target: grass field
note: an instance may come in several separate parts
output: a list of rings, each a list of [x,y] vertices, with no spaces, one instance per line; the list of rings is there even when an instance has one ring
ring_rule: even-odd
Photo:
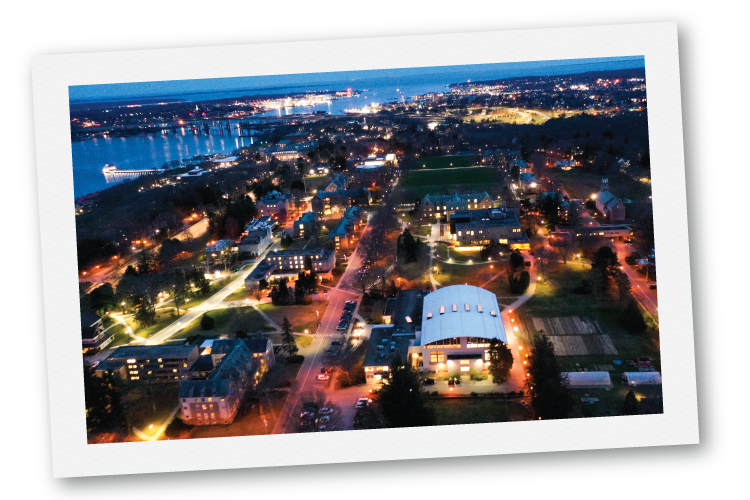
[[[436,425],[450,425],[484,423],[531,420],[532,416],[529,411],[516,401],[493,398],[478,398],[474,399],[439,399],[430,401],[430,406],[434,409],[436,420]]]
[[[457,168],[470,167],[473,162],[471,156],[450,156],[428,157],[418,160],[417,164],[419,169],[436,169]]]
[[[448,186],[460,186],[464,189],[468,189],[476,185],[486,185],[495,182],[495,170],[485,167],[469,167],[467,168],[456,168],[440,170],[420,170],[412,172],[401,182],[402,187],[407,188],[413,187],[436,186],[440,186],[444,189]]]
[[[536,332],[531,318],[576,317],[598,322],[603,333],[609,336],[618,354],[610,355],[560,356],[559,362],[566,371],[575,371],[583,369],[598,369],[600,365],[611,365],[614,359],[625,361],[634,359],[639,356],[651,356],[654,360],[655,369],[660,370],[657,333],[649,331],[641,335],[632,335],[621,327],[621,305],[613,295],[606,295],[597,301],[594,294],[573,294],[569,289],[578,285],[584,279],[589,279],[590,270],[581,268],[578,263],[568,263],[550,272],[547,279],[537,284],[534,296],[519,309],[520,337],[527,343]],[[626,369],[624,364],[608,371],[620,372]]]
[[[312,304],[304,305],[275,306],[271,304],[262,304],[258,307],[276,323],[281,326],[285,317],[288,319],[294,332],[303,333],[306,329],[313,333],[316,331],[318,321],[325,311],[325,303],[321,302],[313,302]],[[320,316],[314,311],[318,310]]]
[[[587,199],[593,194],[599,192],[601,185],[601,175],[596,174],[580,170],[560,171],[553,172],[552,176],[564,184],[565,189],[572,198],[583,199]],[[647,201],[651,195],[651,186],[633,179],[618,172],[616,172],[608,175],[609,183],[609,190],[616,196],[622,198],[630,199],[634,201]]]
[[[234,334],[239,330],[244,330],[249,334],[261,332],[271,332],[275,330],[256,310],[250,307],[230,307],[232,308],[217,309],[209,311],[208,315],[216,320],[213,330],[203,331],[200,325],[200,317],[186,326],[173,338],[186,338],[192,335],[208,334],[213,335],[230,334]]]

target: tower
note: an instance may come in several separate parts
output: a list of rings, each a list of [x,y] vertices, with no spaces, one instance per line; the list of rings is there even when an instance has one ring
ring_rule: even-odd
[[[601,190],[599,191],[605,192],[603,191],[608,191],[608,179],[607,177],[603,177],[602,179]]]

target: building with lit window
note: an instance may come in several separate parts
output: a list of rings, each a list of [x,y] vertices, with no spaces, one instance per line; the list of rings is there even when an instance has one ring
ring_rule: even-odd
[[[114,340],[114,333],[106,333],[103,327],[102,318],[93,312],[89,311],[81,311],[81,318],[82,346],[82,353],[96,352],[104,348]]]
[[[294,200],[292,194],[283,194],[274,190],[267,194],[262,198],[256,202],[256,207],[258,212],[261,216],[270,215],[273,220],[285,221],[287,217],[287,214],[292,212],[294,208]]]
[[[272,232],[266,228],[251,230],[242,236],[238,244],[238,249],[239,253],[246,254],[252,257],[257,257],[271,245],[273,241]]]
[[[272,356],[269,365],[268,351],[273,351],[270,339],[215,339],[208,345],[202,344],[201,358],[210,358],[214,368],[205,378],[192,378],[181,383],[179,394],[179,400],[184,422],[189,425],[207,425],[228,424],[233,421],[246,393],[257,385],[273,363]]]
[[[519,181],[521,185],[521,190],[526,193],[537,193],[541,192],[542,188],[540,180],[535,176],[529,172],[519,174]]]
[[[449,224],[451,237],[454,243],[454,250],[478,250],[492,242],[507,245],[512,249],[529,250],[530,242],[515,212],[507,209],[504,206],[498,209],[460,210],[449,216]]]
[[[491,209],[494,203],[491,197],[486,191],[482,193],[468,194],[440,195],[426,195],[422,200],[420,204],[420,216],[423,218],[437,218],[446,217],[460,210],[485,209]]]
[[[422,311],[421,334],[419,339],[421,364],[425,371],[467,374],[472,369],[480,372],[486,369],[490,340],[495,339],[503,343],[508,343],[496,295],[479,287],[464,285],[455,285],[441,288],[429,294],[424,298]]]
[[[371,193],[364,187],[359,189],[339,189],[335,191],[318,191],[312,198],[310,203],[312,210],[320,214],[326,214],[339,213],[349,207],[358,205],[361,206],[368,206],[371,202]]]
[[[608,178],[604,177],[602,180],[601,189],[596,195],[596,206],[597,210],[607,216],[608,220],[612,222],[625,220],[625,208],[622,200],[617,198],[609,191],[608,184]]]
[[[422,315],[423,301],[430,292],[423,290],[401,290],[395,299],[389,299],[387,307],[387,325],[373,325],[363,364],[367,383],[374,384],[379,382],[386,376],[394,360],[399,360],[403,364],[418,359],[413,356],[419,350],[418,339],[423,319]]]
[[[333,249],[337,251],[349,249],[354,247],[354,233],[359,229],[361,221],[361,208],[357,206],[348,208],[335,228],[329,232],[328,237],[329,248]]]
[[[311,236],[316,234],[318,227],[318,217],[316,212],[307,212],[294,222],[294,238],[308,238]]]
[[[335,251],[327,248],[320,248],[316,249],[286,250],[271,251],[266,257],[245,279],[246,288],[251,291],[257,289],[260,281],[264,280],[269,283],[281,278],[288,279],[296,279],[299,273],[306,270],[305,263],[309,258],[310,270],[315,270],[320,279],[333,279],[332,272],[336,262]]]
[[[105,359],[96,365],[96,374],[101,374],[107,370],[117,374],[124,380],[137,383],[144,382],[178,382],[188,379],[190,370],[194,363],[198,360],[199,354],[198,346],[190,345],[142,345],[138,346],[122,346],[117,348]]]

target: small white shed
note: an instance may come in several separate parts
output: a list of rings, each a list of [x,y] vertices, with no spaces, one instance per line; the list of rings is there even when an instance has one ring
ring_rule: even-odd
[[[659,372],[651,371],[653,372],[627,372],[623,373],[622,378],[629,386],[647,385],[662,385],[662,380]]]
[[[612,382],[609,373],[605,371],[591,371],[589,372],[563,372],[562,375],[567,377],[569,388],[603,388],[612,387]]]

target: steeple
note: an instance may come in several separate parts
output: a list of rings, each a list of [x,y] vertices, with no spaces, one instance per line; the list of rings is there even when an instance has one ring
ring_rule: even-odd
[[[601,190],[599,190],[603,192],[608,191],[608,179],[607,177],[603,177],[602,179]]]

